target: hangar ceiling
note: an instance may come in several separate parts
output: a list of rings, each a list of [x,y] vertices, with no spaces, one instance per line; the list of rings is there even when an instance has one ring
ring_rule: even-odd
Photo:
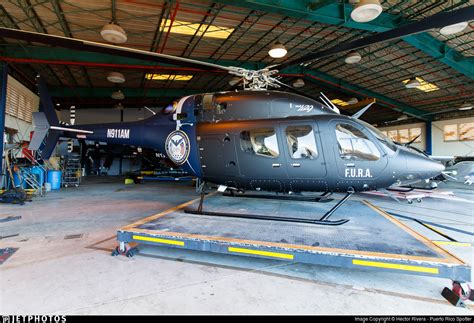
[[[276,0],[229,1],[183,0],[164,1],[152,0],[50,0],[5,0],[0,5],[0,26],[101,42],[100,29],[114,19],[126,32],[128,39],[124,46],[213,62],[220,64],[254,68],[282,62],[378,32],[385,31],[437,13],[474,5],[474,1],[462,0],[422,1],[380,1],[385,11],[376,19],[367,23],[356,23],[349,18],[353,6],[347,1],[308,0],[304,1]],[[282,71],[282,80],[289,84],[302,77],[306,85],[298,90],[317,97],[322,90],[329,98],[347,102],[351,98],[376,98],[377,104],[364,117],[367,121],[381,125],[385,121],[397,120],[404,112],[421,120],[431,120],[474,115],[474,109],[467,111],[457,110],[465,102],[474,103],[474,26],[473,21],[462,33],[444,37],[437,30],[375,45],[359,50],[363,60],[356,64],[345,64],[346,53],[319,60],[308,66],[293,66]],[[121,89],[125,95],[122,105],[126,107],[161,106],[178,97],[195,93],[228,90],[233,88],[229,83],[233,76],[221,71],[203,71],[102,54],[84,52],[10,40],[0,40],[0,59],[9,62],[14,76],[34,89],[34,75],[40,74],[45,78],[55,101],[65,108],[72,104],[79,108],[113,107],[119,102],[109,97],[114,90]],[[275,41],[284,44],[289,51],[284,59],[273,59],[266,54]],[[425,89],[406,89],[403,82],[414,76],[427,83]],[[127,81],[119,85],[107,82],[107,74],[114,71],[123,73]],[[176,75],[192,75],[191,80],[177,80]],[[150,80],[147,76],[160,73],[162,80]]]

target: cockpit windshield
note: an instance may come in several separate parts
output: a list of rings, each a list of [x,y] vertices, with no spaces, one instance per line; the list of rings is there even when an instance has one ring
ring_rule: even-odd
[[[369,129],[369,130],[382,144],[383,145],[388,148],[389,152],[396,152],[397,148],[396,144],[387,136],[385,135],[379,130],[373,126],[361,120],[357,119],[356,121],[364,126]]]

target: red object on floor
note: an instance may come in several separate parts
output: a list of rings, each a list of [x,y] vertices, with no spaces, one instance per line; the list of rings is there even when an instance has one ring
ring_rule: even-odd
[[[2,265],[12,254],[16,252],[19,248],[2,248],[4,249],[0,249],[0,265]]]

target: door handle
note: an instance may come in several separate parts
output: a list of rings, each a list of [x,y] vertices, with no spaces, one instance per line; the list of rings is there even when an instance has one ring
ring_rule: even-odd
[[[353,163],[346,163],[345,166],[348,167],[355,167],[355,164]]]
[[[302,166],[298,163],[292,163],[291,166],[294,167],[299,167]]]
[[[275,163],[273,165],[272,163],[272,168],[277,168],[281,167],[281,164]]]

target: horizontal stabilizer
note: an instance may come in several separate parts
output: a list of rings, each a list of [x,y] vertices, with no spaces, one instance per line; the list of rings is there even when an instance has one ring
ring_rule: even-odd
[[[93,134],[94,132],[89,130],[85,130],[73,128],[59,127],[55,126],[51,126],[50,129],[63,131],[68,132],[80,133]]]
[[[46,136],[46,141],[45,145],[41,150],[41,157],[44,159],[48,159],[51,155],[62,132],[84,133],[92,135],[93,131],[64,127],[55,126],[51,126],[48,119],[46,114],[42,112],[33,112],[33,119],[35,128],[33,134],[32,138],[29,145],[29,150],[40,150]]]

